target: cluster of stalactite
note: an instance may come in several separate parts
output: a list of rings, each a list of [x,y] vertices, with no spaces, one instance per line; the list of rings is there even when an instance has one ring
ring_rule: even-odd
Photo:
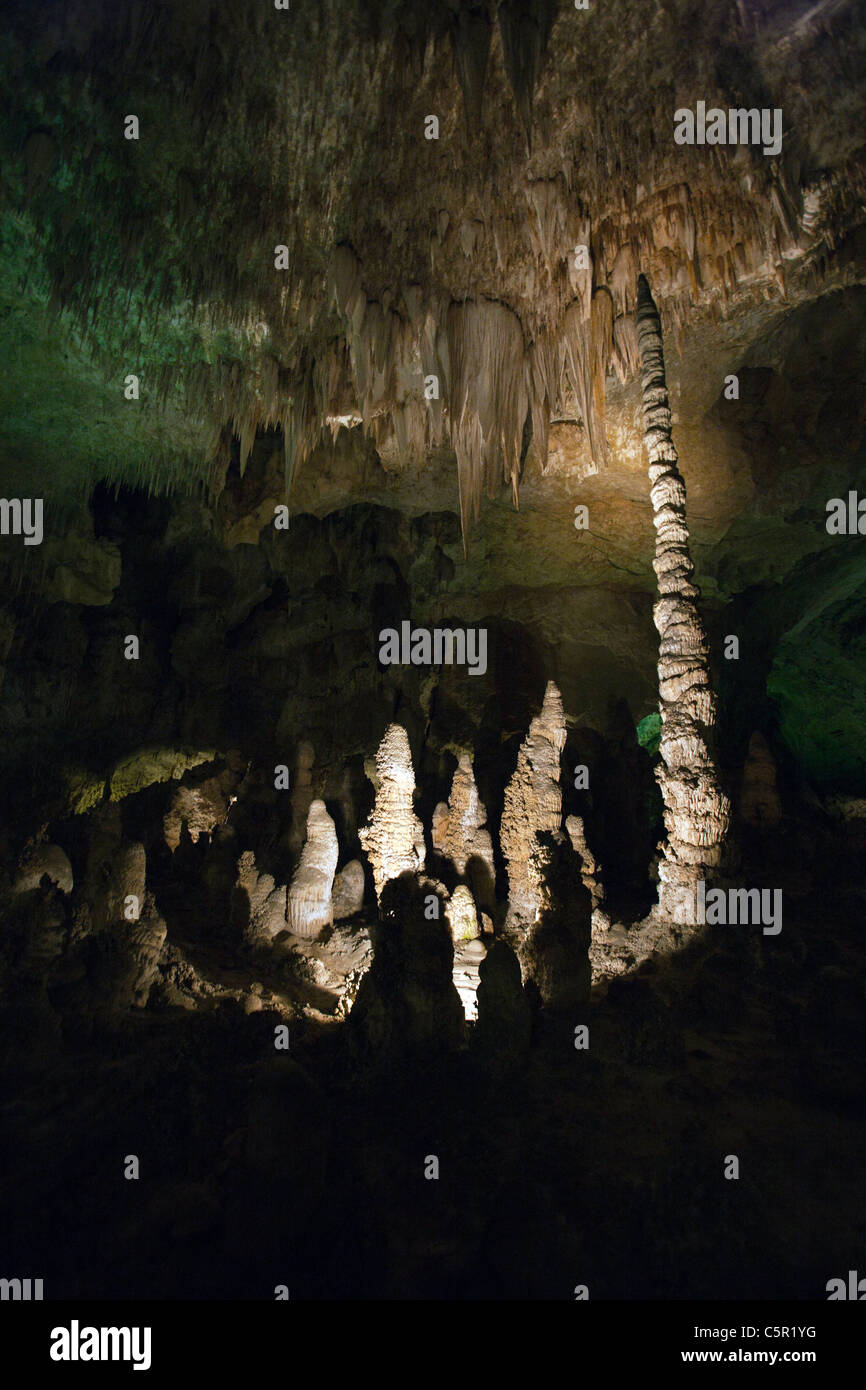
[[[0,136],[11,157],[7,205],[30,218],[55,300],[73,311],[117,369],[119,355],[141,363],[143,389],[156,400],[178,394],[212,427],[211,445],[238,436],[243,467],[258,428],[280,426],[285,438],[287,485],[331,424],[356,418],[393,465],[444,443],[455,450],[464,528],[487,495],[518,485],[527,415],[542,466],[551,414],[580,415],[596,462],[605,460],[604,391],[606,373],[635,371],[634,286],[638,264],[649,272],[674,334],[697,313],[722,314],[742,298],[793,293],[797,274],[824,275],[847,228],[862,220],[864,166],[856,157],[833,169],[826,159],[794,157],[810,123],[798,119],[799,94],[785,88],[786,158],[775,161],[738,150],[677,147],[670,136],[673,108],[705,90],[686,6],[658,15],[658,37],[681,57],[680,92],[653,89],[631,120],[622,117],[626,65],[609,57],[645,41],[640,8],[614,0],[582,12],[550,3],[485,5],[336,3],[240,11],[205,0],[153,4],[144,25],[135,6],[71,0],[36,46],[25,23],[13,25],[4,85],[10,97]],[[782,82],[792,58],[773,28],[773,5],[766,14],[702,15],[696,40],[760,48],[765,82]],[[124,142],[119,112],[133,108],[141,121],[139,141]],[[808,56],[815,27],[804,19],[795,43]],[[423,136],[428,113],[438,115],[438,139]],[[819,184],[803,182],[802,168],[824,168]],[[275,266],[275,247],[285,247],[285,268]]]

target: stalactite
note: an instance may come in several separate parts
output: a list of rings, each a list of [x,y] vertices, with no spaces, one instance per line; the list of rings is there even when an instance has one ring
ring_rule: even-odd
[[[693,582],[686,514],[686,493],[671,432],[671,415],[665,375],[660,317],[644,275],[638,279],[637,331],[641,355],[644,424],[656,541],[654,565],[660,595],[653,610],[660,641],[658,668],[661,722],[659,778],[668,835],[659,869],[659,909],[680,923],[695,921],[695,885],[718,868],[730,819],[730,805],[719,784],[713,748],[716,708],[710,681],[707,642],[697,606],[699,591]]]

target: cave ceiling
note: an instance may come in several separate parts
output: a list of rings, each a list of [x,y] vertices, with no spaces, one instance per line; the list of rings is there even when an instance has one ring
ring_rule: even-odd
[[[480,543],[509,552],[507,505],[565,517],[577,483],[598,503],[595,539],[587,536],[584,581],[616,577],[648,588],[651,540],[640,453],[634,314],[637,273],[648,275],[666,327],[683,466],[695,504],[696,543],[708,553],[746,511],[759,521],[767,488],[777,513],[785,479],[754,477],[747,430],[768,406],[764,372],[797,355],[799,330],[775,340],[815,302],[837,307],[864,280],[863,6],[849,3],[633,3],[593,0],[586,11],[564,3],[294,3],[290,9],[186,0],[136,5],[77,1],[12,7],[3,60],[3,232],[9,270],[3,287],[6,372],[5,451],[30,469],[50,469],[57,502],[102,476],[162,491],[223,484],[233,444],[242,470],[262,433],[280,442],[280,494],[313,511],[371,493],[398,505],[457,504],[468,537],[486,496],[496,508]],[[782,112],[778,155],[754,145],[675,144],[674,111],[700,103]],[[735,438],[717,417],[725,374],[748,366],[756,358]],[[142,398],[125,410],[121,384],[136,373]],[[803,495],[796,469],[788,475],[792,497]],[[135,115],[138,139],[123,138]]]

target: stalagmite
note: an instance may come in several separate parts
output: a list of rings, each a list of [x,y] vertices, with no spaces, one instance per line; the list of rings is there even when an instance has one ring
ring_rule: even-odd
[[[375,933],[373,963],[361,981],[354,1007],[349,1015],[350,1035],[357,1047],[381,1063],[400,1055],[433,1055],[462,1047],[465,1042],[465,1011],[453,982],[454,958],[453,942],[445,917],[446,891],[441,883],[422,874],[405,872],[384,883],[380,901],[380,919]],[[438,902],[436,913],[430,914],[431,902]]]
[[[637,328],[642,367],[643,411],[656,539],[654,566],[660,596],[654,607],[654,619],[660,638],[658,672],[662,722],[658,776],[665,807],[665,823],[668,834],[659,868],[659,909],[679,923],[694,923],[696,883],[718,869],[730,817],[730,805],[719,784],[713,750],[715,700],[710,684],[707,642],[696,604],[700,592],[693,582],[686,514],[686,494],[671,433],[671,414],[665,376],[660,319],[645,276],[638,277]]]
[[[559,831],[562,813],[562,794],[560,784],[560,756],[565,746],[566,734],[565,719],[560,692],[554,682],[548,682],[540,715],[532,720],[527,738],[521,746],[515,771],[506,789],[500,832],[501,845],[508,871],[509,887],[508,929],[519,934],[525,932],[537,919],[541,903],[542,869],[539,854],[538,833]]]
[[[740,801],[740,811],[745,821],[754,828],[771,828],[778,825],[781,815],[781,803],[776,784],[777,778],[776,765],[765,738],[759,731],[755,731],[750,738],[748,752],[743,771]]]
[[[435,849],[451,863],[459,876],[468,878],[473,896],[481,907],[489,908],[493,906],[495,877],[492,840],[486,826],[486,810],[479,796],[469,755],[463,753],[454,774],[448,803],[439,803],[433,812],[432,839]]]
[[[331,897],[339,851],[334,823],[321,800],[313,800],[310,806],[307,819],[307,836],[300,861],[289,887],[287,913],[289,928],[294,935],[309,938],[316,937],[325,926],[331,925],[333,919]]]
[[[248,942],[268,941],[286,929],[286,891],[284,885],[277,886],[271,874],[258,872],[253,851],[245,851],[237,860],[237,879],[231,895],[230,918],[233,925]]]
[[[445,910],[454,942],[473,940],[479,936],[478,920],[475,903],[469,888],[464,885],[458,885],[449,899]]]
[[[589,891],[592,905],[592,923],[593,933],[610,931],[610,920],[604,908],[605,894],[602,877],[602,869],[587,843],[583,819],[575,814],[567,817],[565,827],[573,848],[579,857],[581,864],[581,877],[583,884]]]
[[[376,894],[379,899],[386,883],[406,871],[415,872],[424,867],[425,851],[423,827],[414,810],[415,778],[408,738],[401,725],[390,724],[377,750],[374,767],[367,771],[376,789],[375,804],[368,824],[359,831],[359,838],[372,866]]]
[[[333,915],[335,922],[351,916],[360,911],[363,905],[365,882],[363,867],[359,860],[355,859],[346,864],[335,877],[331,898]]]

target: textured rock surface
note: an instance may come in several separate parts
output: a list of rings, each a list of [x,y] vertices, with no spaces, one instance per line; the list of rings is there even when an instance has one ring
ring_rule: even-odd
[[[541,884],[542,864],[538,857],[540,833],[558,831],[562,816],[562,793],[560,783],[560,759],[566,740],[565,717],[560,693],[554,682],[548,682],[540,715],[532,720],[528,734],[519,751],[516,769],[506,789],[500,831],[500,840],[508,871],[509,889],[508,927],[514,931],[523,931],[537,920],[542,900]]]
[[[375,765],[369,773],[376,789],[375,804],[369,822],[359,833],[361,844],[371,863],[377,897],[381,900],[384,885],[405,871],[413,872],[423,867],[426,855],[423,826],[414,809],[415,778],[408,738],[405,730],[399,724],[390,724],[376,752]]]
[[[179,845],[184,826],[194,844],[202,834],[211,834],[215,827],[225,821],[229,807],[229,801],[220,778],[213,777],[194,787],[181,785],[173,792],[169,809],[163,820],[165,843],[173,850]]]
[[[451,863],[459,876],[468,878],[475,899],[481,907],[491,907],[494,900],[495,871],[490,833],[486,828],[487,814],[476,787],[471,758],[463,752],[460,756],[454,775],[448,803],[439,803],[433,813],[432,840],[434,848]]]
[[[452,976],[454,984],[462,1004],[467,1022],[475,1021],[477,1017],[477,993],[480,981],[480,967],[487,954],[488,946],[482,941],[477,939],[471,940],[463,939],[455,942],[454,961]]]
[[[660,641],[658,670],[661,717],[659,780],[665,805],[665,824],[668,836],[659,867],[659,907],[677,923],[695,923],[695,893],[698,880],[710,878],[719,865],[730,818],[730,805],[719,783],[713,748],[716,707],[710,680],[707,641],[696,604],[700,592],[692,581],[693,570],[686,519],[686,494],[671,433],[671,413],[665,378],[660,319],[645,277],[639,277],[637,327],[642,366],[644,426],[656,539],[655,569],[660,597],[652,610]]]
[[[322,801],[314,800],[310,806],[307,819],[307,836],[299,864],[288,889],[288,922],[290,930],[297,936],[314,937],[333,920],[331,902],[331,896],[339,850],[335,826]]]
[[[360,911],[363,905],[365,882],[363,867],[359,860],[351,860],[335,875],[332,893],[332,909],[334,922],[351,916]]]
[[[571,815],[566,818],[565,827],[573,849],[581,862],[581,881],[590,894],[592,909],[592,922],[593,934],[606,932],[610,927],[610,920],[604,908],[605,896],[601,866],[587,843],[584,823],[580,816]]]
[[[479,936],[479,925],[475,902],[469,889],[464,885],[458,885],[448,900],[445,910],[454,943],[473,940]]]
[[[583,885],[581,863],[564,833],[557,830],[537,833],[531,860],[539,885],[539,908],[535,921],[515,937],[518,957],[527,986],[545,1008],[553,1012],[571,1011],[587,998],[591,986],[590,948],[592,905],[589,890]]]
[[[26,851],[20,861],[13,887],[15,892],[28,892],[38,887],[44,875],[65,894],[71,893],[73,888],[73,872],[68,856],[59,846],[50,844],[37,844]]]
[[[284,885],[277,886],[272,875],[257,869],[254,851],[243,851],[237,862],[237,875],[231,898],[231,920],[234,929],[250,942],[267,941],[287,929],[286,890]]]

